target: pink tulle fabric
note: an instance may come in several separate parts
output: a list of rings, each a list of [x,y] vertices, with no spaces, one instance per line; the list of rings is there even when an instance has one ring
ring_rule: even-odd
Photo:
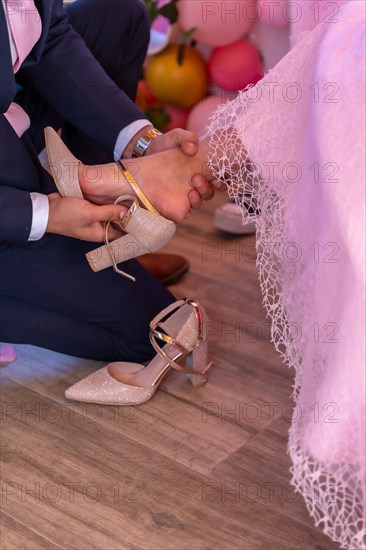
[[[256,219],[258,263],[264,306],[272,322],[272,339],[287,365],[295,368],[294,391],[295,407],[289,435],[288,449],[293,462],[292,483],[303,496],[310,514],[318,526],[343,548],[356,549],[365,548],[365,180],[365,1],[352,0],[343,4],[333,22],[320,22],[313,30],[304,32],[288,55],[255,86],[240,94],[236,100],[220,107],[211,120],[208,130],[210,165],[220,179],[231,182],[228,191],[242,209],[244,223]]]

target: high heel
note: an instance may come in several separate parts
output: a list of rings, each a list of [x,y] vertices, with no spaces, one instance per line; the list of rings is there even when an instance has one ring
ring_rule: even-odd
[[[90,267],[96,272],[112,266],[116,272],[134,281],[133,277],[118,269],[117,264],[150,252],[154,252],[164,246],[175,234],[176,226],[174,222],[161,216],[148,199],[140,188],[130,172],[126,168],[121,160],[116,163],[134,192],[138,196],[126,195],[118,198],[114,204],[132,200],[132,205],[119,225],[127,234],[110,243],[108,239],[108,228],[111,222],[106,222],[105,231],[105,244],[86,254]],[[78,167],[80,162],[69,150],[62,141],[58,134],[50,127],[46,127],[45,132],[45,138],[50,170],[59,193],[64,197],[72,197],[83,198],[78,178]],[[140,208],[139,201],[146,207]]]
[[[70,387],[65,393],[66,399],[110,405],[139,405],[151,399],[165,376],[171,368],[185,373],[194,386],[199,386],[205,384],[207,380],[207,373],[213,363],[207,364],[207,342],[204,332],[205,311],[196,301],[187,299],[177,301],[166,308],[153,319],[150,324],[150,340],[157,354],[147,367],[136,363],[116,362],[110,364]],[[182,361],[188,359],[188,365],[182,366]],[[157,340],[164,342],[164,347],[160,347]]]

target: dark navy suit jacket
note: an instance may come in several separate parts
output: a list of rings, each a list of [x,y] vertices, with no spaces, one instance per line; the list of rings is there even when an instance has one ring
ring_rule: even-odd
[[[23,63],[19,71],[14,76],[4,10],[0,1],[0,241],[17,244],[25,243],[28,239],[32,221],[32,205],[29,192],[34,191],[44,193],[55,191],[49,175],[42,168],[34,152],[25,139],[19,139],[3,114],[7,111],[17,92],[17,83],[24,87],[29,85],[64,118],[99,144],[101,149],[112,155],[119,132],[124,126],[145,117],[128,96],[115,85],[92,55],[81,38],[70,26],[67,15],[63,9],[62,0],[34,0],[42,21],[42,33],[39,40]],[[94,97],[90,92],[90,85],[99,92]]]

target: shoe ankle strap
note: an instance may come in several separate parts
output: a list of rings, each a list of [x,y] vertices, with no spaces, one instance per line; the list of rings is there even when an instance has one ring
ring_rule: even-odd
[[[203,314],[201,306],[194,300],[185,298],[172,303],[161,311],[151,320],[150,325],[150,332],[155,336],[161,340],[166,343],[172,343],[173,338],[172,338],[167,334],[157,330],[158,327],[164,322],[172,315],[187,305],[192,306],[196,319],[199,331],[198,340],[202,341],[203,325]]]
[[[114,204],[119,204],[126,201],[132,201],[132,204],[128,211],[123,218],[120,223],[120,228],[124,229],[136,211],[139,205],[136,197],[132,195],[124,195],[117,198]],[[135,277],[134,277],[123,271],[118,268],[113,252],[111,248],[108,236],[108,229],[112,222],[109,220],[104,223],[104,232],[105,242],[106,246],[111,258],[114,271],[120,275],[125,277],[134,282],[136,281]]]
[[[171,304],[154,317],[150,324],[150,341],[157,354],[159,355],[174,369],[187,374],[192,374],[201,375],[205,372],[200,372],[185,368],[177,363],[177,360],[187,356],[203,342],[203,313],[201,307],[196,301],[189,299],[182,299]],[[170,316],[187,305],[192,306],[198,326],[198,336],[193,349],[188,349],[173,337],[169,335],[165,329],[160,325],[168,320]],[[157,339],[176,348],[178,352],[174,358],[169,357],[162,347],[160,347],[157,341]]]
[[[140,201],[142,202],[146,209],[155,214],[159,215],[159,213],[146,196],[139,186],[137,182],[125,165],[122,160],[117,160],[116,163],[118,167]]]

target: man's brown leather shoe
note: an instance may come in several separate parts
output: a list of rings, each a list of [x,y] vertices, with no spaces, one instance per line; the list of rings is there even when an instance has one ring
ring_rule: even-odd
[[[163,253],[150,253],[152,254],[143,255],[137,258],[136,258],[143,266],[147,271],[165,285],[169,285],[178,281],[189,269],[189,263],[185,258],[179,255]]]

